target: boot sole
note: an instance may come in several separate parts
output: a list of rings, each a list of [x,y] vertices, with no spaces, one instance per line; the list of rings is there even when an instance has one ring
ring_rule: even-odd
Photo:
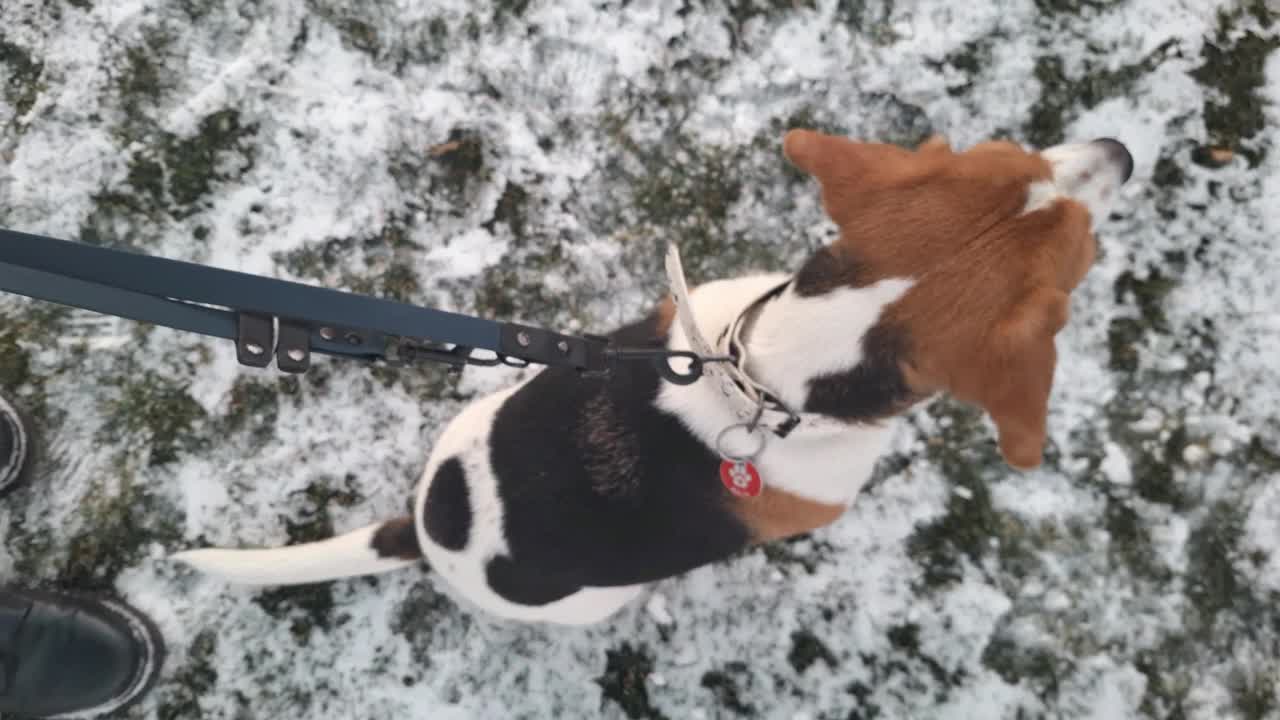
[[[0,477],[8,476],[8,480],[0,482],[0,498],[25,485],[35,465],[38,454],[38,438],[33,430],[34,425],[30,416],[23,410],[12,403],[4,396],[0,394],[0,417],[0,423],[12,418],[15,425],[13,429],[15,442],[15,451],[19,458],[15,466],[0,468]]]
[[[42,720],[59,720],[84,719],[122,710],[132,706],[142,699],[157,682],[167,654],[166,647],[159,629],[150,618],[132,607],[112,598],[71,591],[54,592],[36,589],[22,589],[22,593],[41,601],[62,604],[71,604],[90,614],[105,616],[117,626],[125,628],[143,650],[143,657],[125,691],[108,701],[95,706],[57,715],[41,716]]]

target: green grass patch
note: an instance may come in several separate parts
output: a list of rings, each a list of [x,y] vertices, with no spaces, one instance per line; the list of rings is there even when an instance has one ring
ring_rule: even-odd
[[[31,54],[28,50],[0,36],[0,68],[4,69],[5,81],[0,87],[0,93],[13,109],[13,113],[7,125],[22,130],[20,123],[34,105],[44,87],[43,79],[44,63]]]
[[[601,687],[604,699],[617,705],[628,718],[636,719],[647,718],[654,720],[661,720],[666,717],[651,704],[647,689],[647,679],[653,671],[653,660],[643,646],[634,648],[628,643],[623,643],[617,650],[606,650],[606,665],[603,674],[594,681]]]
[[[1268,56],[1280,46],[1280,33],[1259,33],[1251,29],[1240,32],[1236,29],[1246,15],[1265,28],[1270,28],[1278,13],[1259,0],[1236,6],[1233,11],[1219,11],[1219,27],[1215,35],[1204,44],[1201,53],[1203,64],[1191,72],[1192,77],[1212,92],[1207,92],[1203,110],[1205,125],[1212,145],[1237,151],[1246,157],[1252,167],[1257,167],[1265,157],[1265,147],[1247,142],[1267,126],[1266,102],[1257,91],[1266,84],[1265,67]]]
[[[103,406],[104,422],[98,434],[98,441],[125,449],[126,453],[145,452],[148,465],[160,465],[172,462],[181,454],[206,448],[209,438],[196,429],[207,417],[203,407],[190,396],[185,383],[171,376],[150,369],[112,378],[103,378],[103,383],[117,386],[118,392]]]

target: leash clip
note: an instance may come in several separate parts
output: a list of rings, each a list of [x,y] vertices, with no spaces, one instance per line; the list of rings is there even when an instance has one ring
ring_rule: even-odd
[[[605,348],[605,357],[610,369],[620,362],[647,361],[663,379],[673,384],[684,386],[693,384],[703,376],[705,363],[714,362],[731,362],[732,358],[719,356],[703,357],[690,350],[678,350],[631,348]],[[672,365],[672,360],[684,360],[688,365],[683,369],[678,369]]]

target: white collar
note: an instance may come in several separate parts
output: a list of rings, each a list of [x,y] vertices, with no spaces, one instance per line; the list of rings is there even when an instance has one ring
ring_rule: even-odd
[[[698,382],[709,382],[721,391],[715,394],[730,408],[735,418],[750,431],[758,427],[769,429],[780,438],[788,437],[794,430],[830,428],[843,424],[834,418],[787,407],[766,386],[752,378],[747,371],[748,355],[745,340],[759,308],[785,290],[792,280],[773,287],[746,305],[720,334],[720,348],[713,347],[702,333],[694,316],[678,248],[674,243],[669,246],[665,263],[677,317],[691,351],[704,358],[732,356],[733,362],[706,362],[703,368],[703,376]]]

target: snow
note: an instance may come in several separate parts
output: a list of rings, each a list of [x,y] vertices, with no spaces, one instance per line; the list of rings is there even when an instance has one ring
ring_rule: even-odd
[[[41,407],[48,451],[34,487],[7,498],[0,519],[0,577],[107,586],[154,617],[172,651],[158,689],[126,717],[625,717],[606,672],[609,654],[627,647],[649,659],[644,716],[728,718],[749,707],[757,717],[1128,717],[1280,718],[1280,701],[1247,716],[1239,677],[1278,678],[1274,608],[1280,588],[1280,312],[1280,152],[1280,52],[1266,57],[1261,127],[1221,169],[1194,164],[1190,155],[1216,132],[1205,105],[1230,99],[1193,76],[1207,47],[1280,34],[1243,12],[1219,39],[1219,18],[1234,2],[906,2],[688,3],[662,1],[509,3],[153,2],[4,3],[0,21],[0,226],[77,239],[88,226],[148,252],[335,287],[383,283],[396,263],[413,271],[412,302],[471,312],[508,299],[513,319],[576,330],[606,331],[652,305],[663,232],[682,224],[645,217],[634,189],[663,169],[677,181],[744,183],[716,230],[728,245],[762,251],[721,271],[738,272],[771,256],[783,270],[832,233],[810,185],[786,182],[777,146],[787,119],[805,115],[863,138],[901,140],[932,129],[961,147],[998,135],[1023,139],[1044,92],[1062,93],[1065,138],[1120,137],[1135,155],[1135,176],[1100,233],[1101,259],[1072,299],[1072,321],[1058,339],[1059,361],[1049,426],[1053,459],[1032,473],[979,462],[992,429],[984,419],[969,447],[937,447],[960,421],[921,407],[899,429],[883,474],[840,522],[803,539],[669,579],[613,621],[589,630],[507,625],[469,611],[428,573],[411,571],[282,594],[225,586],[174,568],[166,554],[199,544],[272,545],[327,522],[336,533],[402,512],[434,436],[467,399],[520,380],[528,370],[467,370],[457,382],[431,372],[386,374],[332,360],[296,383],[238,366],[225,344],[76,316],[37,322],[39,306],[0,299],[0,347],[25,351],[32,378],[7,391]],[[232,108],[252,131],[211,162],[209,188],[188,208],[174,199],[169,141],[195,138],[205,117]],[[168,381],[190,403],[170,460],[150,462],[168,421],[128,410],[138,395]],[[921,531],[949,518],[962,535],[978,517],[981,536],[949,555],[943,584],[920,551]],[[1056,56],[1068,80],[1140,64],[1168,41],[1174,49],[1115,91],[1080,83],[1054,89],[1038,60]],[[478,169],[459,181],[430,153],[457,133],[479,140]],[[171,173],[155,201],[135,170],[147,159]],[[346,240],[337,256],[307,267],[281,258]],[[1111,355],[1130,321],[1136,371],[1117,369]],[[1131,288],[1157,275],[1173,282],[1152,307]],[[159,92],[121,90],[140,76],[135,58],[149,59]],[[11,45],[40,63],[38,83],[17,78]],[[798,637],[811,636],[829,653],[801,669]],[[713,177],[700,176],[712,151],[733,159]],[[513,221],[510,187],[527,193]],[[704,203],[716,188],[682,185]],[[1270,149],[1254,166],[1243,150]]]
[[[1246,548],[1265,553],[1266,559],[1265,564],[1256,571],[1260,581],[1276,592],[1280,592],[1280,553],[1274,552],[1277,541],[1280,537],[1280,477],[1272,477],[1260,490],[1253,503],[1246,521]]]
[[[1124,451],[1118,444],[1109,442],[1104,444],[1104,458],[1100,469],[1111,483],[1119,485],[1129,485],[1133,483],[1132,470],[1128,459],[1125,455]]]

